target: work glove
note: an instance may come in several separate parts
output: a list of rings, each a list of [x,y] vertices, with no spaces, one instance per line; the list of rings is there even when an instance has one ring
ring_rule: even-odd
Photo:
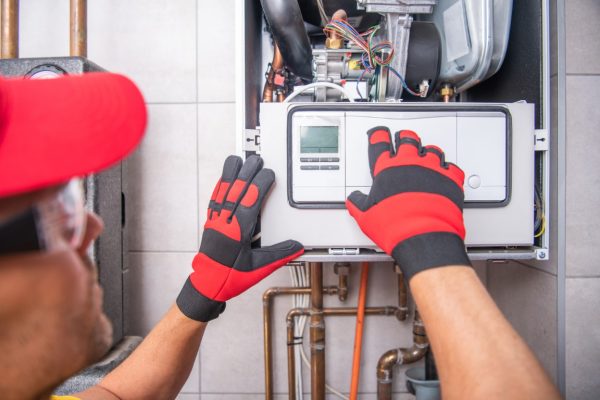
[[[193,271],[185,283],[177,299],[177,304],[181,311],[191,319],[207,322],[217,317],[225,308],[225,302],[247,290],[280,267],[301,255],[305,251],[299,242],[291,240],[267,247],[253,249],[251,245],[261,206],[275,178],[273,171],[269,169],[262,169],[263,161],[260,157],[254,155],[247,158],[245,163],[238,156],[229,156],[225,162],[221,178],[214,189],[209,205],[200,248],[192,263]]]
[[[446,162],[443,151],[435,146],[422,146],[419,136],[413,131],[403,130],[395,134],[396,147],[392,144],[389,128],[377,127],[368,131],[370,168],[373,181],[369,196],[357,191],[350,194],[346,202],[346,207],[358,223],[362,231],[387,254],[391,255],[409,280],[416,274],[430,268],[453,265],[470,265],[464,243],[465,231],[462,212],[464,199],[463,185],[464,172],[454,164]]]

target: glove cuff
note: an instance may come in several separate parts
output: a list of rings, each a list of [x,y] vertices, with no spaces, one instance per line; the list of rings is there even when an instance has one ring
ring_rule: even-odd
[[[472,266],[466,252],[464,241],[456,234],[445,232],[433,232],[415,236],[405,240],[396,245],[392,251],[392,256],[405,275],[408,282],[416,274],[424,270],[439,267],[457,265]]]
[[[216,318],[223,312],[226,306],[225,302],[216,301],[205,296],[196,289],[188,277],[176,301],[177,305],[184,315],[191,319],[203,322],[207,322]]]

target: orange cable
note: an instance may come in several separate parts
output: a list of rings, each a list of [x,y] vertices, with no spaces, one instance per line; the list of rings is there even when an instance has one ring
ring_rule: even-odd
[[[363,262],[361,265],[361,277],[359,293],[355,337],[353,359],[351,385],[350,396],[350,400],[356,400],[358,391],[360,370],[360,362],[362,346],[362,341],[364,321],[368,276],[369,266],[369,262]]]

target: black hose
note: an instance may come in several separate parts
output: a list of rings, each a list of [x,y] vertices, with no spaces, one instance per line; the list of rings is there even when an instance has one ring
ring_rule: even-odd
[[[308,81],[312,81],[313,76],[312,71],[312,50],[308,36],[304,25],[304,21],[297,0],[261,0],[261,4],[267,21],[270,27],[275,41],[281,52],[284,62],[290,71],[304,80]]]
[[[430,347],[427,351],[425,358],[425,380],[437,380],[439,379],[436,366],[434,357]]]

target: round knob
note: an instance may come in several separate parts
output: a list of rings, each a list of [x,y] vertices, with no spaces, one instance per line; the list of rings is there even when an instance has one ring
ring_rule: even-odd
[[[480,187],[481,185],[481,179],[479,175],[472,175],[468,178],[467,182],[470,188],[476,189]]]

